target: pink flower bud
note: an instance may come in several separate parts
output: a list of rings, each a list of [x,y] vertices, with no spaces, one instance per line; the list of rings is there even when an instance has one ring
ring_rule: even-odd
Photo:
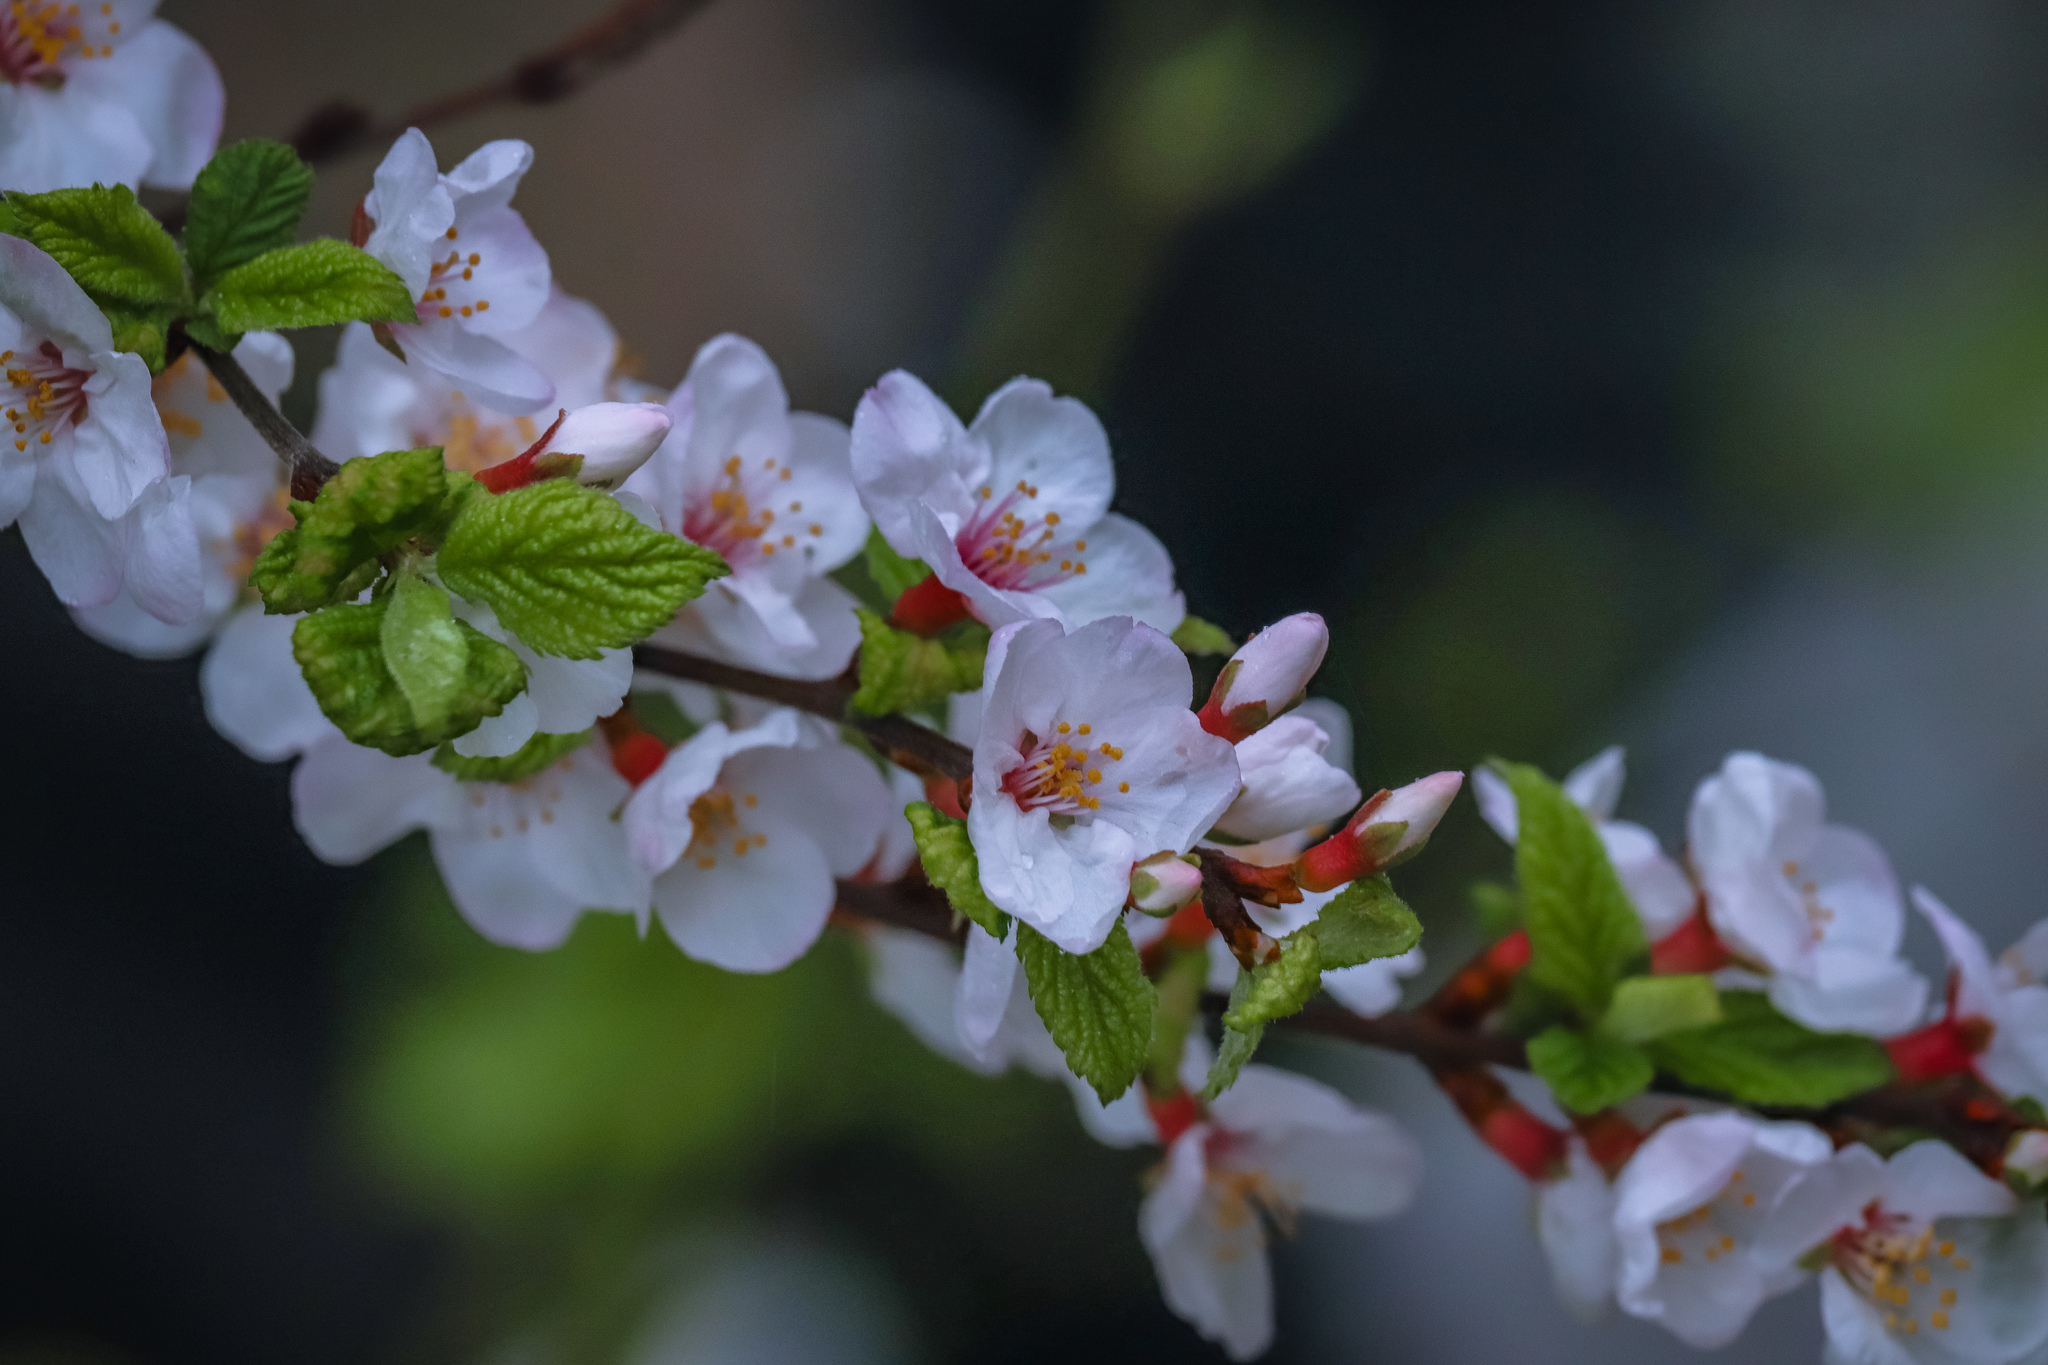
[[[1325,656],[1329,637],[1325,621],[1316,613],[1298,613],[1275,623],[1248,640],[1226,663],[1199,717],[1205,729],[1234,743],[1257,731],[1304,699],[1306,686]]]
[[[2048,1181],[2048,1131],[2033,1129],[2017,1134],[2012,1141],[2005,1156],[2005,1171],[2010,1175],[2017,1175],[2031,1186],[2038,1186]]]
[[[546,454],[581,455],[582,463],[576,480],[587,487],[615,489],[656,451],[669,432],[673,420],[666,408],[659,404],[606,402],[585,406],[567,414],[547,444]]]
[[[1202,876],[1199,863],[1189,855],[1178,855],[1169,851],[1156,854],[1137,863],[1132,870],[1130,903],[1145,914],[1165,918],[1191,903],[1200,895]]]
[[[1305,852],[1295,865],[1295,876],[1303,890],[1321,892],[1388,869],[1421,851],[1462,786],[1463,773],[1448,771],[1424,777],[1393,791],[1381,791],[1365,803],[1336,835]]]

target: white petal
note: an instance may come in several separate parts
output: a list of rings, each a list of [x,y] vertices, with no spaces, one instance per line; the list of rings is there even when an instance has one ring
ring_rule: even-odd
[[[1322,977],[1323,988],[1348,1010],[1365,1017],[1376,1017],[1397,1008],[1401,994],[1400,981],[1422,971],[1425,964],[1423,950],[1417,946],[1398,956],[1325,971]]]
[[[1882,1315],[1875,1305],[1848,1285],[1838,1270],[1830,1266],[1821,1275],[1821,1312],[1827,1335],[1826,1365],[1917,1365],[1914,1354],[1905,1347],[1903,1339],[1885,1329]]]
[[[484,144],[446,174],[445,182],[459,208],[473,214],[504,208],[509,203],[525,173],[530,169],[534,154],[531,144],[515,139],[501,139]]]
[[[19,237],[0,235],[0,305],[13,312],[30,331],[47,335],[66,351],[78,350],[90,354],[111,353],[111,328],[105,317],[63,267],[51,257]],[[0,180],[11,189],[21,188],[17,182]]]
[[[612,375],[620,354],[617,333],[599,308],[552,285],[547,300],[536,317],[522,328],[499,334],[499,339],[542,369],[556,383],[556,403],[571,410],[607,399]]]
[[[1770,978],[1768,992],[1774,1005],[1790,1017],[1818,1031],[1863,1033],[1876,1037],[1891,1037],[1911,1030],[1925,1018],[1929,985],[1910,965],[1896,958],[1823,943],[1813,950],[1803,971],[1781,971]]]
[[[200,669],[200,685],[207,715],[216,730],[253,758],[273,762],[291,757],[340,734],[320,711],[291,652],[291,635],[299,617],[267,615],[254,603],[229,616]]]
[[[468,831],[454,832],[436,828],[430,836],[434,857],[450,896],[463,917],[488,941],[535,952],[555,948],[567,939],[584,910],[582,903],[555,887],[526,856],[526,850]]]
[[[1924,887],[1914,887],[1911,894],[1913,902],[1934,929],[1942,943],[1950,966],[1957,974],[1956,1014],[1960,1017],[1978,1016],[1997,1022],[2001,1019],[2003,990],[1981,937]]]
[[[1021,377],[1008,382],[988,398],[969,429],[969,437],[986,444],[992,459],[985,479],[992,487],[1007,490],[1024,481],[1037,491],[1028,503],[1031,516],[1058,513],[1062,526],[1093,537],[1114,493],[1114,474],[1107,435],[1095,414],[1076,398],[1055,396],[1049,384]]]
[[[853,476],[865,509],[887,541],[899,553],[912,554],[911,509],[924,504],[958,524],[972,511],[976,489],[986,482],[989,472],[987,446],[971,440],[953,411],[916,377],[899,369],[884,376],[860,400],[851,430],[849,452]]]
[[[455,215],[453,198],[440,181],[434,152],[424,133],[410,127],[399,137],[373,174],[373,187],[363,201],[364,210],[376,223],[363,249],[400,275],[415,298],[426,291],[435,254],[439,251]]]
[[[790,498],[787,513],[803,529],[799,537],[810,572],[818,575],[839,567],[862,552],[871,525],[853,483],[849,455],[849,431],[845,424],[823,416],[798,411],[789,416],[790,445],[787,458],[793,475],[783,490]]]
[[[836,896],[831,871],[818,847],[801,828],[779,825],[769,828],[769,844],[737,857],[728,846],[705,858],[683,858],[654,880],[653,904],[667,933],[687,955],[734,972],[772,972],[787,966],[805,953],[822,931]]]
[[[1320,727],[1305,718],[1288,714],[1236,744],[1236,755],[1243,787],[1216,827],[1234,838],[1257,841],[1338,818],[1358,803],[1361,793],[1349,774],[1327,762],[1322,755],[1330,740]]]
[[[23,192],[41,192],[94,183],[136,185],[155,156],[148,134],[130,110],[69,80],[54,91],[37,84],[0,80],[0,185]]]
[[[311,850],[324,861],[342,866],[360,862],[415,829],[428,825],[454,795],[455,779],[433,767],[427,754],[395,758],[337,737],[310,748],[291,776],[295,823]]]
[[[729,756],[758,746],[792,746],[797,740],[796,719],[790,712],[777,712],[761,725],[733,732],[720,722],[709,723],[692,738],[669,753],[655,773],[645,780],[627,803],[621,819],[635,858],[651,872],[658,873],[673,865],[690,843],[694,832],[689,810],[696,799],[711,790]]]
[[[1140,1233],[1154,1264],[1166,1305],[1207,1339],[1218,1342],[1233,1360],[1251,1360],[1271,1345],[1273,1329],[1272,1286],[1262,1232],[1257,1217],[1218,1218],[1213,1197],[1206,1187],[1201,1147],[1208,1127],[1199,1123],[1180,1137],[1169,1151],[1165,1176],[1147,1197],[1140,1211]]]
[[[976,1058],[991,1058],[990,1045],[1008,1010],[1018,974],[1019,963],[1011,944],[997,940],[976,925],[970,925],[954,996],[952,1017],[957,1036]]]
[[[1163,544],[1145,527],[1118,514],[1108,514],[1086,529],[1085,572],[1052,585],[1043,594],[1072,626],[1110,616],[1127,615],[1166,633],[1175,630],[1186,616],[1185,599],[1175,587],[1172,562]]]
[[[451,746],[458,755],[468,758],[503,758],[516,753],[540,731],[535,703],[529,693],[522,692],[510,700],[497,715],[483,719],[475,728],[453,740]]]
[[[1682,926],[1695,913],[1698,892],[1679,865],[1663,853],[1654,834],[1633,822],[1609,821],[1596,826],[1608,855],[1644,926],[1646,937],[1654,943]]]
[[[392,329],[412,364],[422,365],[443,377],[470,398],[491,409],[509,414],[535,413],[554,400],[554,386],[540,369],[498,340],[465,329],[453,318],[428,321],[417,325],[394,324]]]
[[[442,316],[467,332],[501,339],[520,333],[538,317],[549,299],[552,281],[549,258],[518,212],[505,207],[477,208],[477,201],[457,194],[455,224],[458,235],[450,249],[480,258],[476,264],[463,274],[444,273],[437,284],[438,307],[449,311]]]
[[[835,876],[851,876],[867,865],[879,841],[892,796],[873,763],[856,750],[835,741],[828,749],[761,747],[729,758],[720,780],[729,790],[757,797],[759,811],[793,827],[807,831]]]
[[[124,520],[125,552],[123,570],[125,592],[148,613],[169,625],[196,621],[205,603],[205,585],[192,510],[192,480],[181,476],[160,481],[146,489]]]
[[[921,1042],[949,1060],[986,1074],[995,1074],[1007,1066],[1007,1059],[993,1063],[980,1061],[963,1043],[955,1019],[955,988],[961,971],[959,955],[948,945],[917,932],[877,926],[862,932],[870,957],[869,990],[876,1003],[903,1023]]]
[[[146,184],[171,189],[187,189],[217,146],[224,109],[224,91],[218,71],[199,44],[176,27],[157,19],[143,24],[115,48],[112,56],[74,65],[66,80],[127,109],[150,143],[153,155],[140,177]]]
[[[1518,808],[1516,798],[1507,783],[1489,767],[1479,767],[1471,773],[1473,794],[1483,820],[1503,839],[1513,846],[1518,840]]]
[[[124,547],[118,523],[103,519],[91,506],[84,488],[64,454],[43,459],[29,504],[17,520],[30,554],[61,602],[73,607],[88,607],[109,601],[121,590]]]
[[[1865,1208],[1882,1195],[1886,1186],[1885,1162],[1867,1147],[1855,1143],[1794,1179],[1778,1198],[1753,1246],[1755,1257],[1768,1268],[1788,1267],[1832,1237],[1839,1229],[1861,1225]]]
[[[1625,781],[1625,754],[1621,745],[1611,746],[1575,768],[1563,781],[1562,789],[1596,824],[1611,819]]]
[[[2013,1213],[2020,1206],[2016,1195],[2003,1182],[1990,1178],[1948,1144],[1928,1138],[1897,1152],[1884,1164],[1884,1207],[1924,1222],[1951,1217],[1999,1217]]]
[[[1604,1173],[1587,1155],[1583,1141],[1575,1137],[1569,1143],[1566,1176],[1539,1184],[1536,1197],[1538,1234],[1559,1296],[1574,1315],[1589,1323],[1602,1315],[1612,1303],[1619,1258],[1611,1224],[1614,1194]]]
[[[170,470],[170,454],[167,438],[151,397],[149,373],[140,356],[130,353],[103,352],[92,357],[97,370],[86,383],[87,404],[84,418],[71,428],[72,459],[93,506],[105,518],[119,517],[135,504],[145,488],[161,480]]]

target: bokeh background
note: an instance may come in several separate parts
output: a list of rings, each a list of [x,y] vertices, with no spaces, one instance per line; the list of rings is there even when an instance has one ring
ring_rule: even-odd
[[[879,373],[906,364],[967,406],[1011,373],[1040,374],[1101,410],[1119,457],[1119,504],[1168,542],[1194,609],[1239,633],[1304,606],[1329,615],[1339,638],[1318,688],[1350,706],[1368,786],[1501,753],[1563,770],[1611,740],[1631,746],[1625,813],[1678,840],[1691,785],[1735,746],[1814,767],[1839,818],[1862,826],[2001,945],[2048,908],[2048,547],[2048,11],[2022,3],[1327,4],[1276,0],[719,0],[633,65],[563,105],[499,111],[434,130],[445,164],[493,136],[529,138],[539,157],[518,198],[564,285],[606,309],[648,380],[672,384],[705,338],[737,329],[777,356],[798,405],[843,417]],[[0,871],[0,1363],[744,1363],[1220,1359],[1161,1308],[1133,1228],[1145,1157],[1089,1145],[1055,1087],[952,1070],[866,1003],[858,953],[837,938],[776,979],[724,977],[607,917],[540,958],[488,947],[456,920],[415,843],[356,870],[321,867],[292,833],[284,770],[250,763],[205,726],[191,663],[139,664],[76,633],[10,533],[0,538],[0,701],[8,718]],[[1477,1146],[1409,1063],[1297,1042],[1272,1053],[1414,1123],[1434,1159],[1419,1206],[1388,1225],[1311,1225],[1280,1253],[1281,1361],[1667,1361],[1691,1353],[1642,1323],[1574,1324],[1551,1298],[1520,1179]],[[387,113],[499,71],[604,9],[606,0],[361,0],[343,5],[167,0],[162,11],[211,50],[229,87],[228,136],[282,135],[335,95]],[[1465,805],[1402,883],[1429,926],[1430,984],[1478,940],[1463,888],[1508,860]],[[1730,1359],[1815,1361],[1821,1337],[1810,1290],[1767,1307]],[[341,233],[376,158],[325,167],[308,230]],[[292,407],[303,422],[332,338],[306,337]]]

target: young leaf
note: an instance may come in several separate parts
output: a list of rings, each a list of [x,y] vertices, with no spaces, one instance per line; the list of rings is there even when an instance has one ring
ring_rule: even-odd
[[[1120,920],[1101,947],[1083,956],[1066,953],[1027,925],[1018,923],[1016,947],[1033,1004],[1074,1074],[1089,1082],[1105,1105],[1120,1096],[1145,1069],[1152,1038],[1157,995]]]
[[[201,281],[210,281],[264,253],[291,244],[314,185],[314,172],[288,145],[253,138],[220,150],[199,173],[192,185],[183,236],[192,271]]]
[[[125,185],[98,185],[33,194],[9,193],[6,200],[17,225],[12,230],[57,260],[88,293],[98,299],[140,304],[173,303],[186,297],[184,267],[175,242]]]
[[[100,306],[111,327],[114,350],[133,352],[141,356],[154,375],[164,368],[167,343],[165,309],[121,304],[113,301],[103,301]]]
[[[437,748],[432,759],[434,766],[465,782],[487,782],[510,783],[522,781],[544,771],[566,756],[584,747],[592,737],[592,730],[571,734],[537,733],[515,753],[500,757],[464,757],[446,743]]]
[[[459,596],[491,605],[500,623],[536,652],[580,659],[597,659],[602,649],[629,646],[668,622],[682,605],[700,595],[709,581],[730,571],[716,552],[645,526],[610,495],[559,478],[469,500],[451,526],[436,563],[443,582]]]
[[[1147,1065],[1147,1085],[1151,1091],[1163,1095],[1173,1093],[1179,1085],[1179,1069],[1189,1033],[1196,1027],[1208,969],[1207,953],[1200,950],[1180,950],[1173,952],[1155,980],[1158,1001]]]
[[[1654,1079],[1654,1068],[1649,1058],[1633,1045],[1599,1033],[1582,1033],[1555,1025],[1530,1040],[1527,1046],[1531,1068],[1547,1083],[1563,1107],[1582,1114],[1593,1114],[1644,1091]]]
[[[1223,1018],[1226,1027],[1243,1032],[1297,1012],[1320,990],[1322,965],[1318,945],[1318,926],[1310,924],[1281,940],[1281,958],[1249,971],[1250,984],[1241,1002],[1235,999]]]
[[[355,320],[416,322],[416,305],[404,282],[386,266],[358,248],[331,238],[275,249],[249,259],[219,277],[202,300],[222,328],[231,331],[312,327]]]
[[[1695,1028],[1719,1022],[1722,1017],[1718,993],[1711,978],[1703,975],[1635,976],[1619,982],[1599,1031],[1629,1043],[1643,1043],[1677,1030]]]
[[[451,599],[446,591],[414,573],[398,574],[386,607],[380,633],[384,661],[422,729],[437,729],[445,724],[467,681],[468,642],[453,616]]]
[[[1717,1024],[1667,1033],[1646,1046],[1657,1066],[1689,1085],[1725,1094],[1742,1103],[1818,1107],[1888,1083],[1895,1074],[1882,1044],[1861,1035],[1815,1033],[1780,1014],[1760,992],[1726,992],[1719,998],[1723,1019]]]
[[[1528,765],[1497,763],[1496,768],[1516,795],[1520,828],[1515,860],[1532,954],[1528,971],[1531,979],[1567,998],[1589,1023],[1602,1017],[1615,985],[1631,962],[1647,950],[1640,922],[1589,819],[1558,786]]]
[[[865,609],[856,609],[862,633],[859,673],[860,684],[850,703],[855,711],[867,715],[926,710],[941,703],[954,692],[971,691],[981,686],[987,639],[981,636],[978,649],[923,637],[891,627],[880,615]]]
[[[464,665],[459,684],[450,690],[445,711],[437,718],[421,718],[385,661],[383,634],[390,596],[367,603],[336,606],[305,616],[293,630],[293,653],[321,710],[352,741],[397,756],[425,751],[474,729],[484,718],[497,715],[525,686],[524,667],[509,649],[459,621],[453,623],[464,640]]]
[[[1220,628],[1198,617],[1186,616],[1171,634],[1171,641],[1189,655],[1213,655],[1227,657],[1234,652],[1235,646],[1230,636]]]
[[[1252,974],[1240,970],[1231,990],[1226,1010],[1222,1039],[1200,1095],[1203,1102],[1212,1102],[1235,1083],[1244,1065],[1252,1059],[1263,1036],[1265,1023],[1258,1023],[1242,1029],[1230,1027],[1228,1017],[1245,1004],[1254,986]]]
[[[293,503],[297,524],[272,538],[257,557],[250,578],[271,614],[290,614],[349,600],[365,586],[364,569],[374,576],[376,558],[418,537],[430,541],[445,531],[459,509],[477,490],[469,475],[445,469],[441,448],[432,447],[350,459],[320,489],[313,503]]]
[[[886,602],[893,605],[902,593],[915,586],[930,574],[930,569],[920,560],[906,558],[890,547],[878,528],[872,528],[865,549],[865,565],[870,578]]]
[[[999,940],[1007,936],[1010,917],[987,898],[979,882],[977,856],[969,841],[965,821],[947,816],[927,802],[915,802],[906,807],[905,814],[911,824],[920,859],[928,880],[944,892],[955,911]]]
[[[1394,891],[1384,874],[1355,881],[1323,906],[1314,925],[1322,970],[1353,966],[1376,959],[1398,956],[1417,945],[1423,929],[1413,912]]]

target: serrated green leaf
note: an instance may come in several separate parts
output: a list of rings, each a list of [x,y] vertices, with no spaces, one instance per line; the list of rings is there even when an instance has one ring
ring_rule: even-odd
[[[1562,1106],[1580,1114],[1593,1114],[1642,1092],[1649,1087],[1656,1073],[1651,1061],[1640,1049],[1619,1039],[1597,1033],[1582,1033],[1554,1025],[1527,1042],[1530,1067],[1547,1083]]]
[[[132,352],[141,356],[153,374],[160,373],[164,367],[166,355],[166,310],[162,308],[128,305],[109,300],[101,302],[100,306],[110,325],[114,350]]]
[[[4,196],[0,196],[0,234],[13,235],[26,238],[26,229],[20,215],[6,200]]]
[[[1262,1022],[1243,1029],[1231,1027],[1227,1022],[1229,1014],[1246,1004],[1254,985],[1252,975],[1240,969],[1229,996],[1221,1041],[1200,1095],[1204,1102],[1212,1102],[1235,1083],[1244,1065],[1252,1059],[1263,1037],[1265,1026]]]
[[[1025,924],[1017,924],[1016,948],[1032,1002],[1074,1074],[1089,1082],[1105,1105],[1124,1093],[1144,1070],[1150,1051],[1157,997],[1121,919],[1101,947],[1085,955],[1068,954]]]
[[[701,594],[710,580],[730,571],[716,552],[645,526],[610,495],[558,479],[469,500],[449,530],[436,564],[443,583],[463,597],[490,605],[501,624],[536,652],[580,659],[597,659],[603,649],[630,646],[669,621],[680,607]]]
[[[969,839],[965,821],[946,815],[927,802],[915,802],[905,808],[927,879],[944,892],[955,911],[999,940],[1007,935],[1010,917],[988,899],[979,882],[978,859]]]
[[[288,145],[252,138],[220,150],[199,173],[192,186],[183,234],[188,260],[195,275],[204,282],[212,280],[264,253],[291,244],[315,183],[313,171]]]
[[[373,577],[378,557],[417,539],[429,550],[477,489],[469,475],[446,469],[440,448],[434,447],[350,459],[322,486],[312,504],[293,503],[297,524],[272,538],[257,557],[249,579],[272,614],[306,611],[349,600],[365,586],[365,569]]]
[[[223,329],[213,319],[202,317],[187,317],[182,322],[183,330],[189,339],[197,344],[219,352],[231,352],[241,340],[244,333]]]
[[[879,614],[857,607],[862,636],[858,689],[851,700],[853,710],[868,715],[929,710],[956,692],[971,691],[981,686],[987,638],[984,634],[975,645],[959,646],[947,640],[929,639],[890,626]]]
[[[1647,949],[1639,919],[1612,866],[1597,832],[1581,809],[1539,771],[1527,765],[1500,763],[1493,765],[1517,796],[1519,825],[1516,866],[1532,956],[1528,971],[1530,978],[1568,999],[1589,1023],[1602,1017],[1616,983]]]
[[[416,322],[416,305],[402,278],[364,251],[335,239],[322,239],[298,245],[276,248],[244,262],[219,277],[201,300],[222,328],[232,331],[301,328],[358,320]]]
[[[1619,982],[1599,1031],[1629,1043],[1643,1043],[1677,1030],[1701,1027],[1719,1022],[1722,1017],[1718,993],[1711,978],[1703,975],[1635,976]]]
[[[1780,1014],[1760,992],[1726,992],[1720,996],[1721,1023],[1669,1033],[1646,1045],[1655,1065],[1687,1084],[1752,1104],[1819,1107],[1890,1082],[1895,1074],[1882,1044],[1861,1035],[1816,1033]]]
[[[421,752],[473,730],[485,718],[496,715],[526,686],[524,667],[509,649],[458,620],[454,624],[466,643],[463,676],[443,715],[427,720],[417,714],[385,660],[382,629],[391,596],[366,603],[337,606],[307,615],[293,630],[293,653],[321,710],[352,741],[397,756]]]
[[[460,697],[467,678],[468,644],[452,613],[452,600],[445,590],[414,573],[398,574],[384,613],[380,636],[385,664],[407,700],[417,724],[423,729],[442,727]]]
[[[1223,1018],[1226,1026],[1242,1032],[1297,1012],[1320,991],[1322,965],[1316,927],[1313,923],[1280,940],[1281,956],[1248,972],[1251,982],[1242,1001],[1233,1004]]]
[[[931,572],[923,561],[904,557],[890,547],[878,528],[871,528],[865,549],[865,563],[869,577],[887,603],[892,604],[906,591],[924,580]]]
[[[628,698],[634,715],[643,727],[670,749],[677,747],[696,735],[701,727],[686,714],[673,696],[658,689],[632,691]]]
[[[13,231],[53,257],[96,300],[114,300],[137,304],[168,304],[186,298],[184,266],[175,241],[124,185],[106,186],[95,185],[36,194],[9,193],[6,200],[16,222]]]
[[[1330,970],[1403,954],[1419,942],[1423,929],[1413,912],[1394,891],[1385,874],[1355,881],[1322,907],[1314,926],[1322,970]]]
[[[1207,655],[1228,656],[1234,653],[1236,646],[1227,632],[1207,621],[1190,615],[1185,617],[1170,636],[1173,643],[1189,655]]]
[[[465,782],[512,783],[522,781],[544,771],[566,756],[589,744],[593,730],[572,734],[537,733],[513,754],[500,757],[467,757],[459,754],[448,744],[442,744],[433,755],[433,765]]]

